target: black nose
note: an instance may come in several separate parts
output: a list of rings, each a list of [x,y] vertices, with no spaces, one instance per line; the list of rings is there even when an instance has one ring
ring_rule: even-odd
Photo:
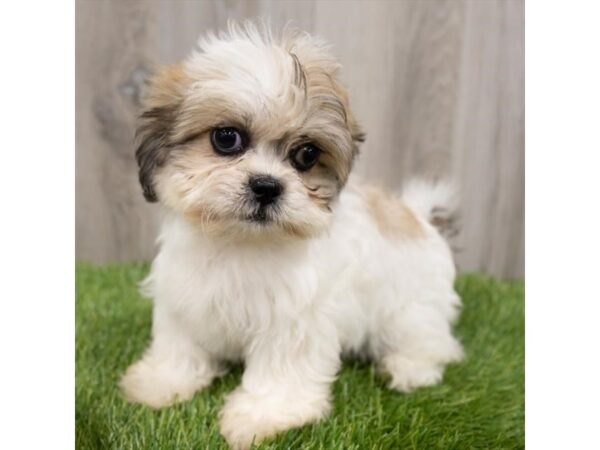
[[[279,197],[283,189],[282,185],[273,177],[266,175],[262,175],[258,176],[254,176],[250,178],[249,183],[250,187],[254,194],[256,201],[264,206],[272,203]]]

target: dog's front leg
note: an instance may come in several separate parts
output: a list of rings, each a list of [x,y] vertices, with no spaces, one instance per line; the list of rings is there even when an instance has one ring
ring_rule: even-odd
[[[248,449],[253,443],[257,443],[279,432],[298,427],[325,417],[330,412],[330,386],[339,367],[339,349],[338,340],[332,327],[313,323],[302,326],[296,323],[288,326],[280,326],[278,332],[269,331],[256,339],[246,357],[246,366],[241,385],[229,395],[220,416],[220,430],[232,448],[238,450]]]
[[[170,311],[155,305],[153,327],[153,337],[152,342],[142,358],[128,368],[121,381],[120,386],[126,398],[130,401],[145,404],[154,408],[161,408],[177,402],[189,400],[195,392],[209,385],[213,378],[221,374],[222,369],[216,360],[196,344],[192,336],[188,335],[180,322],[174,318]]]

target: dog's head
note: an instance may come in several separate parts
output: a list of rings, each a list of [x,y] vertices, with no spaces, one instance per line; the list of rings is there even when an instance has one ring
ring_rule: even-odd
[[[231,25],[227,34],[207,37],[200,42],[199,49],[181,64],[166,67],[151,80],[138,132],[139,146],[136,153],[140,180],[146,199],[151,202],[159,201],[209,232],[236,235],[311,237],[326,229],[331,219],[331,206],[348,178],[363,135],[349,107],[347,93],[338,80],[339,65],[321,41],[296,31],[285,31],[277,38],[267,31],[248,24],[243,27]]]

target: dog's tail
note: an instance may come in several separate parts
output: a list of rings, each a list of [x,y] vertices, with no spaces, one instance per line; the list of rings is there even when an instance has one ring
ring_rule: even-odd
[[[421,179],[416,179],[407,183],[402,190],[402,199],[414,212],[424,218],[438,229],[442,235],[448,238],[454,237],[459,232],[458,215],[459,197],[457,188],[455,184],[447,180],[433,181],[429,181]]]

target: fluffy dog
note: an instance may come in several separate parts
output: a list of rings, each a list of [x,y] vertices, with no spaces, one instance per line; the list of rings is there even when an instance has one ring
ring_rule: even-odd
[[[138,134],[140,143],[136,155],[145,199],[163,205],[164,217],[159,238],[160,250],[142,287],[154,300],[152,342],[141,360],[129,367],[120,384],[128,399],[158,408],[189,399],[227,369],[227,362],[242,361],[245,368],[241,385],[229,395],[220,416],[220,431],[233,449],[245,449],[269,436],[325,417],[331,409],[330,389],[344,353],[368,357],[390,378],[390,387],[405,392],[440,382],[446,364],[460,360],[463,351],[450,330],[461,303],[453,288],[455,269],[450,248],[435,225],[447,225],[453,214],[452,194],[445,184],[411,183],[399,197],[348,178],[364,136],[350,108],[347,93],[337,77],[340,67],[323,42],[302,32],[286,30],[277,36],[253,25],[231,26],[226,34],[208,36],[184,63],[165,68],[151,80]]]

